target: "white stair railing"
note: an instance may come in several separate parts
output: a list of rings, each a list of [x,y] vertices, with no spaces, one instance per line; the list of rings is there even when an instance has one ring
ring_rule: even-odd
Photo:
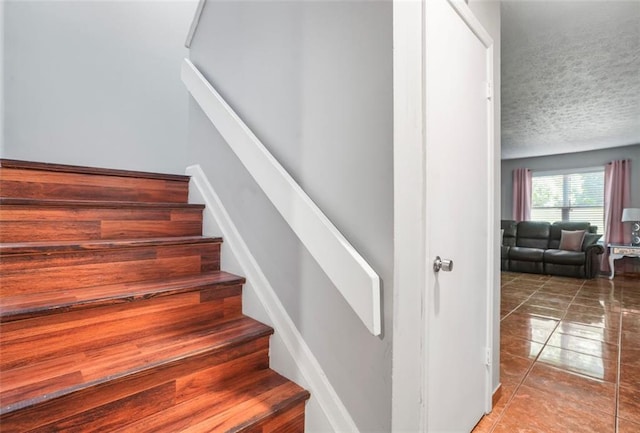
[[[193,97],[260,187],[333,283],[354,311],[373,335],[379,335],[381,331],[381,289],[379,276],[331,222],[287,172],[198,70],[191,61],[185,59],[182,66],[182,80]]]

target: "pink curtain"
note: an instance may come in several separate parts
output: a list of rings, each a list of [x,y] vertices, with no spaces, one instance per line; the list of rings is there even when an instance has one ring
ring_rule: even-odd
[[[530,220],[531,214],[532,186],[532,173],[530,169],[524,168],[518,168],[513,170],[513,219],[517,221],[525,221]]]
[[[601,269],[605,272],[609,272],[608,255],[608,248],[605,247],[609,243],[626,243],[630,242],[630,232],[624,230],[625,228],[621,221],[623,209],[630,206],[630,186],[631,160],[617,160],[609,163],[605,166],[604,189],[605,234],[604,238],[605,252],[602,256]]]

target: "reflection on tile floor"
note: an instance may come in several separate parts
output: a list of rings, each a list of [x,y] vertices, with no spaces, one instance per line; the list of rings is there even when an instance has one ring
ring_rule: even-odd
[[[613,281],[603,278],[588,280],[506,272],[502,274],[501,305],[501,395],[492,412],[484,417],[472,433],[506,432],[530,433],[617,433],[640,432],[640,280],[616,277]]]

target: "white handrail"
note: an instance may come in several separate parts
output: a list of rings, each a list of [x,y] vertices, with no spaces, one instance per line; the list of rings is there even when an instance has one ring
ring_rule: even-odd
[[[279,163],[191,62],[185,58],[181,72],[182,80],[191,94],[254,179],[339,291],[354,311],[373,335],[379,335],[381,331],[381,290],[379,276],[330,221]]]
[[[194,13],[194,17],[193,17],[185,43],[185,48],[190,48],[191,44],[199,23],[202,12],[206,2],[206,0],[199,0],[198,4]]]

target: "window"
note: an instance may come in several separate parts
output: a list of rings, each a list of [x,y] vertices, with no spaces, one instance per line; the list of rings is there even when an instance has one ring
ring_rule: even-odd
[[[604,228],[604,167],[579,170],[566,173],[553,173],[533,172],[532,177],[532,202],[531,219],[539,221],[586,221],[598,227],[598,233],[602,235]]]

